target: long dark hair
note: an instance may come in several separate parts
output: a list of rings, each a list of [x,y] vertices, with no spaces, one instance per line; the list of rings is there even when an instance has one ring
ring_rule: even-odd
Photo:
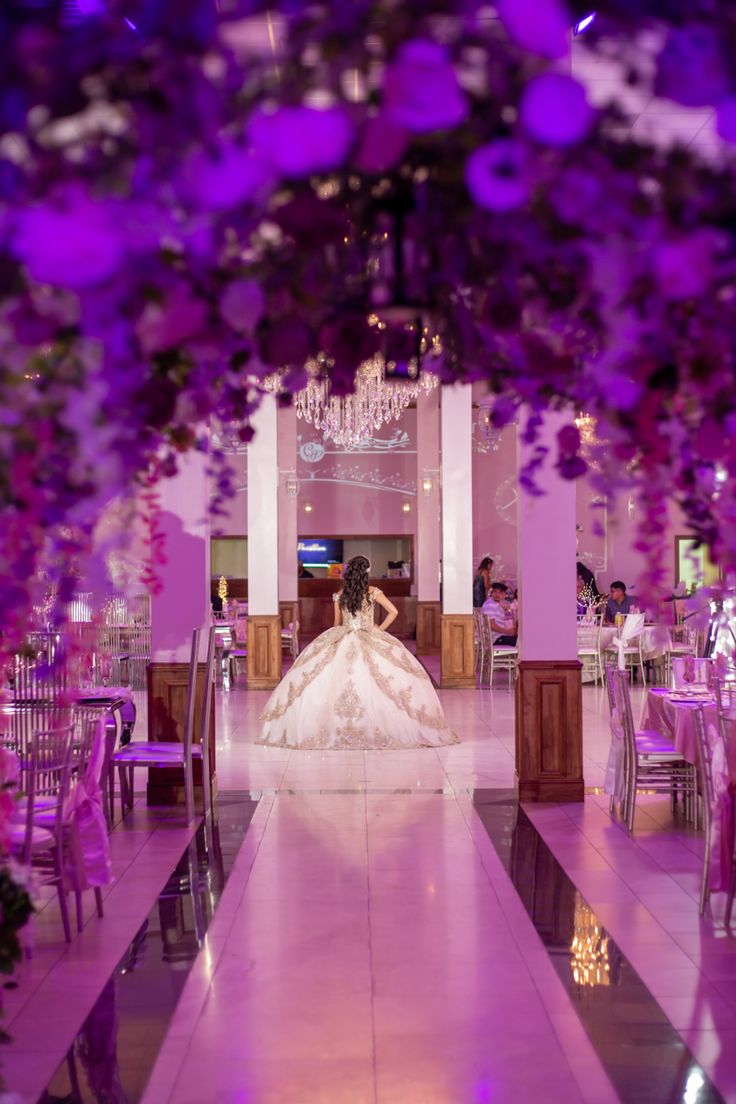
[[[368,595],[370,562],[366,557],[359,555],[354,557],[347,563],[344,574],[343,588],[339,602],[340,607],[348,610],[352,615],[356,614],[361,610]]]
[[[490,556],[485,556],[480,562],[477,568],[476,576],[480,575],[484,570],[490,570],[493,565],[493,560]]]

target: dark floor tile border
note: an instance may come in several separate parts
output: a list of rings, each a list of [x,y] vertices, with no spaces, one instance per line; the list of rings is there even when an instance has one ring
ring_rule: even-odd
[[[513,790],[475,790],[473,803],[490,839],[531,920],[607,1074],[623,1104],[725,1104],[722,1096],[689,1050],[623,952],[599,920],[520,805]]]
[[[140,1101],[184,986],[215,913],[258,803],[251,794],[228,792],[219,794],[215,820],[202,823],[177,863],[147,917],[117,965],[72,1044],[41,1097],[38,1104],[136,1104]]]

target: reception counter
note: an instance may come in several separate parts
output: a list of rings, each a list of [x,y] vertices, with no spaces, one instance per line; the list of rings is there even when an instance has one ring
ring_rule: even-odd
[[[334,624],[334,609],[333,594],[342,588],[342,579],[299,579],[299,595],[301,630],[301,638],[312,638]],[[400,637],[411,638],[415,632],[416,622],[416,599],[410,595],[411,580],[403,578],[372,579],[370,584],[380,588],[398,609],[398,617],[389,630]]]

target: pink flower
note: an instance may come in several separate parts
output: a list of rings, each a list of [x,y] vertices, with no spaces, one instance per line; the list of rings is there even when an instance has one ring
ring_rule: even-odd
[[[468,111],[467,101],[461,90],[452,64],[446,51],[441,45],[428,40],[414,39],[402,45],[386,72],[384,83],[383,110],[386,116],[394,125],[416,133],[424,133],[456,126],[464,120]]]
[[[188,286],[181,284],[173,287],[166,292],[162,302],[151,302],[147,304],[136,324],[135,331],[143,351],[146,355],[154,355],[176,346],[198,334],[205,325],[207,314],[206,304],[194,295]]]
[[[521,143],[511,139],[498,139],[472,152],[468,159],[465,174],[467,187],[477,205],[498,212],[505,212],[521,206],[528,199],[529,187],[527,171],[527,151]]]
[[[691,298],[703,294],[710,284],[713,277],[714,265],[713,253],[715,244],[713,235],[706,231],[696,231],[687,236],[658,245],[654,252],[654,267],[660,290],[667,299],[677,300]]]
[[[263,292],[259,284],[255,280],[242,279],[231,282],[226,288],[221,296],[219,305],[221,317],[237,332],[250,333],[254,330],[263,312],[265,302]]]
[[[123,243],[106,203],[94,200],[79,184],[59,190],[44,203],[24,209],[19,216],[13,244],[14,253],[25,265],[31,277],[38,282],[58,285],[75,290],[83,290],[108,280],[117,272],[124,259]]]
[[[185,199],[199,208],[206,210],[220,210],[235,207],[247,201],[266,197],[274,183],[273,171],[265,161],[235,141],[228,140],[221,142],[214,154],[204,149],[196,151],[186,161],[181,172],[181,186]]]
[[[499,0],[497,7],[498,14],[511,38],[526,51],[552,59],[561,58],[568,53],[573,20],[562,3],[557,0]]]
[[[251,116],[246,131],[255,153],[281,174],[288,177],[304,177],[312,173],[329,171],[338,167],[345,161],[353,142],[354,134],[352,122],[346,111],[340,107],[321,109],[305,106],[281,107],[274,111],[259,110]]]
[[[591,128],[595,114],[588,103],[583,86],[571,77],[560,73],[546,72],[532,79],[523,93],[520,106],[520,118],[523,126],[529,136],[542,144],[554,147],[566,147],[581,141]]]

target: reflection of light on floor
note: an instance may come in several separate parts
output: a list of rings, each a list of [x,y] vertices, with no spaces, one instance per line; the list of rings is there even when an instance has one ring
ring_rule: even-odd
[[[698,1104],[700,1097],[700,1090],[705,1086],[705,1080],[702,1071],[698,1069],[692,1069],[688,1075],[685,1091],[683,1095],[683,1104]]]
[[[571,945],[573,979],[580,986],[610,986],[609,938],[603,934],[595,916],[587,904],[578,894],[576,898],[574,917],[574,933]]]

